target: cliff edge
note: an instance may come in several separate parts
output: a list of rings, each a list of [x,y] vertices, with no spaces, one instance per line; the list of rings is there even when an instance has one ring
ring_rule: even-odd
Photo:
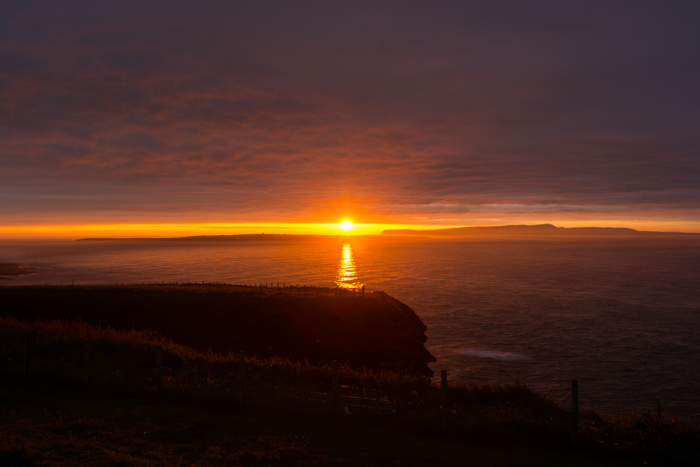
[[[427,364],[436,360],[425,347],[427,328],[410,307],[381,292],[341,295],[336,289],[320,288],[264,288],[224,285],[188,285],[0,287],[1,315],[27,319],[37,318],[78,320],[111,327],[153,330],[179,343],[205,351],[236,352],[240,350],[263,357],[280,356],[317,363],[339,360],[357,368],[365,367],[378,370],[403,371],[415,375],[433,375]]]

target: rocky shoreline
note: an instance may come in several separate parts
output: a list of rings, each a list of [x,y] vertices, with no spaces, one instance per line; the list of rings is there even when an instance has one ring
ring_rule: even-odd
[[[297,360],[321,363],[337,360],[356,368],[369,368],[380,371],[398,371],[413,375],[431,376],[432,372],[427,365],[436,360],[425,347],[427,328],[411,308],[383,292],[348,294],[341,290],[326,288],[266,288],[212,284],[208,285],[189,284],[183,285],[79,286],[46,286],[0,287],[1,315],[27,319],[43,319],[81,320],[89,323],[118,328],[152,330],[179,343],[205,351],[210,350],[223,353],[243,351],[261,357],[282,356]]]
[[[17,264],[9,263],[0,263],[0,277],[5,276],[14,276],[26,274],[30,273],[32,271],[24,267]]]

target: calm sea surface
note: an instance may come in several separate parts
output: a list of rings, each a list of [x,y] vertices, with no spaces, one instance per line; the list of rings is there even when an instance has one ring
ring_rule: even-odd
[[[700,242],[692,239],[447,241],[370,238],[334,239],[318,243],[230,242],[0,242],[0,262],[14,262],[36,269],[37,273],[13,278],[0,278],[0,285],[27,284],[79,284],[169,281],[228,282],[238,284],[263,283],[350,287],[364,285],[369,290],[382,290],[411,306],[428,326],[428,348],[438,359],[433,370],[448,369],[449,379],[463,382],[524,383],[567,404],[571,379],[579,379],[581,405],[613,413],[652,408],[657,399],[665,409],[680,416],[700,414]]]

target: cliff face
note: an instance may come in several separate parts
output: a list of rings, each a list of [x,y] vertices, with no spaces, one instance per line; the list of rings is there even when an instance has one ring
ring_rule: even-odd
[[[205,351],[234,352],[241,350],[260,356],[283,356],[313,362],[326,362],[337,360],[358,367],[407,372],[416,375],[433,375],[427,364],[436,360],[424,347],[426,327],[411,308],[391,297],[380,292],[359,296],[335,296],[332,289],[279,290],[229,286],[134,286],[34,287],[0,288],[1,314],[26,319],[46,318],[77,319],[105,326],[154,330],[180,343]]]

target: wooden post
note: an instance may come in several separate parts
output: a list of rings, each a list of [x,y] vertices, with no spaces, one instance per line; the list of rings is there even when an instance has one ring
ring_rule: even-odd
[[[23,371],[23,375],[24,379],[27,379],[28,375],[29,367],[29,344],[30,340],[29,336],[25,336],[24,345],[24,356]]]
[[[443,431],[446,428],[447,422],[447,370],[441,370],[441,415],[442,427]]]
[[[89,341],[86,341],[85,344],[85,383],[89,385],[90,379],[90,345]]]
[[[244,386],[245,380],[245,357],[244,352],[242,349],[239,353],[239,364],[238,387],[238,403],[239,407],[243,407]]]
[[[572,444],[574,447],[577,445],[578,427],[578,380],[572,380],[572,407],[571,411],[572,419]]]
[[[158,392],[163,390],[162,382],[162,373],[161,369],[162,363],[162,347],[158,346],[156,349],[156,384]]]
[[[334,407],[337,403],[338,395],[338,364],[337,360],[333,360],[332,363],[332,403]]]

